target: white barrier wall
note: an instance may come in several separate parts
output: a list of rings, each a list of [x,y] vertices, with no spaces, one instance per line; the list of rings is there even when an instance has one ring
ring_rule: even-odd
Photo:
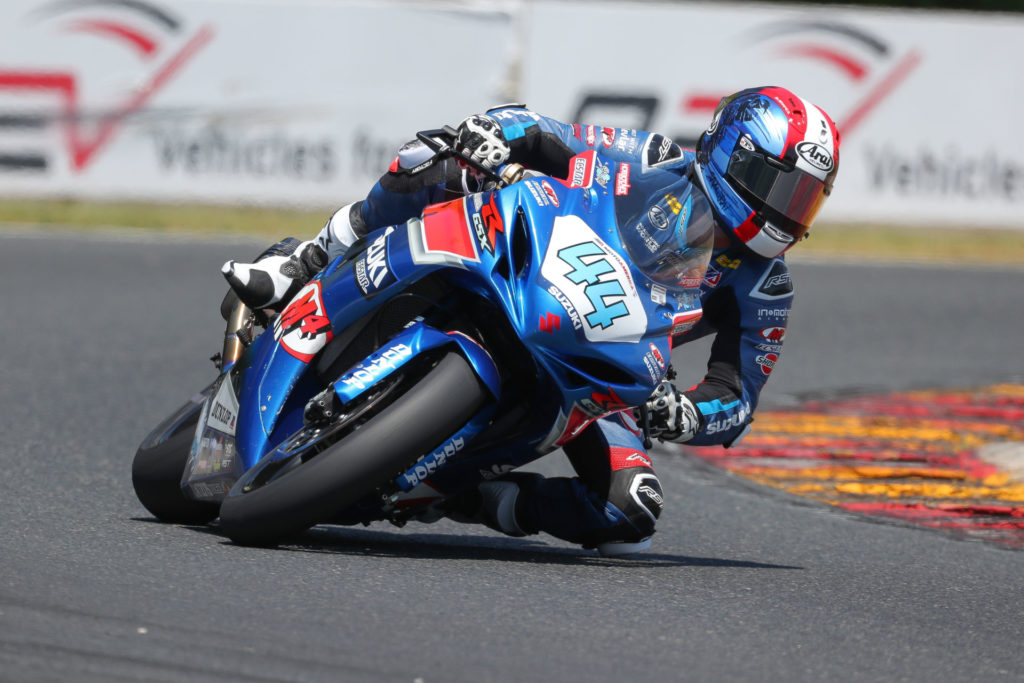
[[[825,219],[1008,225],[1024,228],[1024,136],[1020,132],[1024,98],[1024,80],[1015,72],[1024,61],[1024,19],[1018,15],[873,11],[802,6],[711,4],[538,2],[530,5],[527,54],[532,57],[524,76],[523,95],[537,110],[555,110],[562,116],[597,120],[617,117],[627,125],[648,126],[683,141],[697,139],[720,96],[754,85],[782,85],[824,108],[836,121],[842,137],[840,169],[836,189],[821,215]],[[611,36],[632,36],[629,50]],[[565,66],[556,75],[553,64]]]
[[[1014,15],[885,11],[765,4],[530,1],[424,2],[325,0],[4,0],[0,5],[0,195],[181,199],[333,205],[362,196],[390,161],[398,145],[419,129],[452,122],[492,104],[517,99],[561,120],[656,129],[688,145],[703,130],[720,95],[753,85],[781,84],[830,111],[843,135],[837,190],[821,219],[1024,226],[1024,140],[1018,131],[1024,84],[1013,72],[1024,60],[1024,19]]]
[[[19,194],[314,203],[329,206],[364,193],[394,158],[395,150],[419,129],[449,123],[509,96],[506,69],[514,49],[513,15],[497,6],[383,2],[139,0],[3,0],[0,4],[0,193]],[[468,59],[467,41],[475,35],[485,38],[487,59]]]

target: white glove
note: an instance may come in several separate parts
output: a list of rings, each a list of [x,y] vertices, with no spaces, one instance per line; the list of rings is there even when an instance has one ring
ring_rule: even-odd
[[[651,421],[650,429],[651,435],[662,441],[682,443],[691,440],[701,428],[702,416],[693,403],[675,388],[671,382],[664,379],[646,402],[646,406],[650,413]]]
[[[467,118],[459,125],[455,142],[455,149],[487,168],[492,170],[505,163],[510,154],[510,149],[502,131],[500,124],[492,117],[485,115],[475,115]]]

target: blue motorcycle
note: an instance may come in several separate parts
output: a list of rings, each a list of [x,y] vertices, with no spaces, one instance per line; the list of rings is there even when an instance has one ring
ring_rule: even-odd
[[[705,198],[675,172],[620,163],[590,151],[571,159],[567,180],[533,174],[513,165],[494,178],[496,189],[428,207],[419,218],[369,234],[318,274],[273,318],[226,299],[227,331],[217,379],[153,430],[140,445],[133,464],[133,482],[140,501],[157,519],[202,525],[218,517],[224,534],[243,545],[273,545],[318,524],[359,524],[385,519],[399,525],[425,514],[447,498],[520,467],[566,444],[596,419],[642,405],[668,371],[672,337],[692,328],[702,314],[698,292],[711,252],[714,222]],[[450,127],[418,134],[439,158],[453,154]]]

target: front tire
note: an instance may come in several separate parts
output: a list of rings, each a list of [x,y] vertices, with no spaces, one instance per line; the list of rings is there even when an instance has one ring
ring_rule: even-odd
[[[312,458],[301,462],[298,456],[278,474],[261,484],[249,473],[238,481],[221,504],[221,528],[233,542],[243,545],[269,546],[300,533],[317,523],[326,522],[376,488],[382,486],[466,423],[486,401],[488,395],[467,360],[457,353],[450,352],[418,381],[364,423]],[[254,470],[273,457],[271,452]]]

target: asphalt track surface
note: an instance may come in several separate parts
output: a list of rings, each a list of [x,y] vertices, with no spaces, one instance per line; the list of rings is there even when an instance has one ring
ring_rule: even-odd
[[[0,677],[5,681],[533,681],[695,680],[996,681],[1024,678],[1024,554],[908,526],[872,521],[766,489],[672,451],[654,453],[668,502],[651,552],[633,559],[608,560],[548,537],[514,539],[458,523],[360,528],[321,527],[279,550],[235,547],[213,528],[157,524],[133,497],[129,470],[135,447],[155,422],[214,376],[207,358],[220,348],[220,262],[258,252],[256,243],[25,235],[0,231],[0,322],[4,351],[0,389]],[[792,267],[799,294],[783,357],[764,395],[765,405],[785,405],[804,392],[836,395],[850,390],[972,386],[1021,378],[1023,271],[796,263]],[[701,348],[676,353],[675,363],[700,376]],[[547,471],[565,471],[556,454]]]

